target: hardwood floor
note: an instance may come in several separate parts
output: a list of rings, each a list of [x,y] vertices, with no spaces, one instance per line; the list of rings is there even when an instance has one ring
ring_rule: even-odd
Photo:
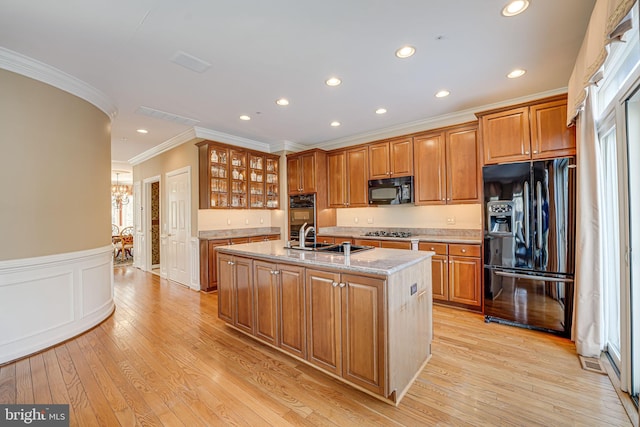
[[[0,368],[0,403],[70,403],[71,425],[91,426],[176,425],[194,426],[225,425],[370,425],[415,426],[420,425],[627,426],[631,424],[607,376],[582,370],[572,342],[543,333],[491,323],[485,325],[482,316],[444,307],[434,307],[434,330],[433,357],[397,408],[383,403],[225,326],[217,317],[217,295],[196,292],[131,267],[114,268],[116,310],[113,316],[91,331],[48,350]]]

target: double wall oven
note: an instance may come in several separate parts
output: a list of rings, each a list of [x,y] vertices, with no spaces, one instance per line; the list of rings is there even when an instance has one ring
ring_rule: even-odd
[[[315,240],[316,197],[315,194],[304,194],[300,195],[294,195],[290,196],[289,205],[289,239],[292,240],[299,241],[299,229],[306,223],[305,228],[314,227],[314,229],[307,234],[305,241],[312,242]]]

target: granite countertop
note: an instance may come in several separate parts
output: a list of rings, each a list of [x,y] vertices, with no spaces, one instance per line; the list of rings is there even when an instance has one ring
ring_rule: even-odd
[[[395,249],[376,248],[351,254],[347,259],[344,255],[300,250],[285,248],[286,240],[276,240],[274,241],[260,242],[219,247],[215,249],[221,253],[242,256],[274,262],[282,262],[313,267],[322,267],[349,272],[374,274],[388,276],[420,262],[426,259],[430,259],[434,252],[428,251],[414,251]]]
[[[281,232],[279,227],[262,227],[260,228],[230,229],[199,231],[198,238],[202,240],[236,238],[252,237],[262,235],[279,235]]]
[[[398,237],[365,236],[365,232],[378,230],[380,229],[360,228],[354,227],[350,228],[336,227],[326,227],[319,230],[318,235],[351,238],[378,240],[410,241],[412,240],[447,243],[476,244],[481,244],[483,240],[482,234],[482,230],[465,230],[437,229],[409,229],[405,228],[399,229],[381,229],[384,231],[407,231],[411,233],[411,236],[406,238]]]

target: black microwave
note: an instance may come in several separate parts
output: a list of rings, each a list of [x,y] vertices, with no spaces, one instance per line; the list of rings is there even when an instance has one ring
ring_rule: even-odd
[[[370,205],[390,205],[414,203],[414,179],[412,175],[406,177],[390,178],[386,179],[368,180],[368,193]]]

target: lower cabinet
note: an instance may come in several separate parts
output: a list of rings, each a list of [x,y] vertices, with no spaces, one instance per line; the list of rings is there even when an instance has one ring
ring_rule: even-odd
[[[384,280],[354,275],[306,269],[308,358],[309,362],[325,370],[340,376],[353,383],[379,394],[384,393],[386,355],[384,349],[385,336],[384,323]]]
[[[285,264],[276,264],[263,261],[255,260],[253,266],[254,280],[256,337],[289,353],[302,358],[306,357],[305,316],[305,279],[304,268]]]
[[[480,254],[480,245],[464,244],[455,244],[419,242],[419,250],[433,251],[437,254],[432,257],[432,287],[434,303],[441,303],[463,307],[478,311],[482,309],[482,296],[481,292],[482,282],[481,274],[482,268]]]
[[[221,253],[218,257],[218,272],[219,276],[218,299],[218,314],[220,318],[232,324],[238,328],[250,334],[254,334],[253,309],[253,292],[252,269],[252,260],[240,257],[236,257]]]
[[[200,290],[208,292],[218,289],[217,274],[217,256],[216,247],[237,244],[273,240],[279,240],[279,234],[263,235],[249,237],[227,238],[205,240],[207,239],[200,240]]]

